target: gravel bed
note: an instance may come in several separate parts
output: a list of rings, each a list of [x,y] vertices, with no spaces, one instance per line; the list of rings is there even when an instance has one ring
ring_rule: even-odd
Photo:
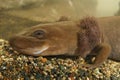
[[[101,66],[95,69],[88,70],[84,68],[81,67],[82,64],[86,64],[85,63],[84,59],[80,58],[79,59],[68,57],[62,58],[64,57],[45,57],[39,56],[41,57],[35,57],[18,54],[17,52],[12,50],[9,45],[3,44],[7,42],[1,39],[0,40],[0,80],[120,80],[120,63],[110,60],[105,61]]]

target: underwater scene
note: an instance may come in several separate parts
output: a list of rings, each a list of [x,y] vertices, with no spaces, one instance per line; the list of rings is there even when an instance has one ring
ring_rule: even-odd
[[[0,0],[0,80],[120,80],[120,22],[120,0]]]

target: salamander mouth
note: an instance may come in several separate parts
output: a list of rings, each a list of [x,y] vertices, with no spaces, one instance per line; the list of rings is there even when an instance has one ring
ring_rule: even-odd
[[[19,53],[30,55],[35,56],[39,56],[40,55],[45,51],[49,49],[49,46],[45,46],[47,45],[40,47],[28,48],[23,48],[13,47],[13,49]]]
[[[18,37],[14,37],[10,39],[9,43],[12,48],[19,53],[24,54],[35,56],[38,55],[39,56],[40,55],[49,48],[49,43],[48,45],[47,41],[43,40],[45,41],[41,40],[40,40],[33,38],[29,37],[29,38],[24,37],[20,37],[16,36]]]
[[[36,48],[32,48],[22,49],[20,50],[22,51],[29,54],[34,55],[40,55],[41,54],[49,48],[49,46],[45,46],[41,47],[39,48],[40,47]]]

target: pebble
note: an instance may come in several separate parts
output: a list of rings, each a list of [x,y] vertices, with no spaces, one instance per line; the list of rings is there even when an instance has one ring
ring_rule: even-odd
[[[29,56],[21,55],[14,51],[12,51],[12,47],[10,51],[9,48],[9,46],[7,46],[7,52],[5,48],[3,51],[5,52],[1,52],[4,54],[0,54],[0,80],[34,80],[101,80],[120,80],[120,64],[116,62],[109,60],[108,60],[102,65],[98,68],[90,70],[84,69],[79,66],[82,64],[84,64],[84,60],[81,58],[79,58],[79,60],[68,58],[64,59],[60,58],[49,58],[41,57],[35,58],[31,56]],[[9,51],[14,52],[17,54],[11,53],[13,54],[9,54]]]
[[[3,76],[1,72],[0,73],[0,79],[3,79]]]
[[[103,78],[103,75],[97,67],[93,72],[93,74],[96,78],[101,79]]]

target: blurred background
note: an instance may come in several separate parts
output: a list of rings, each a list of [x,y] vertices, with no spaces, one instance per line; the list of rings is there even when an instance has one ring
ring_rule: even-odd
[[[27,27],[30,27],[34,25],[41,24],[39,23],[52,22],[57,21],[61,16],[65,16],[69,18],[71,20],[75,20],[80,19],[86,16],[104,17],[115,16],[119,16],[120,14],[120,0],[0,0],[0,38],[7,39],[15,34],[19,32],[23,29]]]

